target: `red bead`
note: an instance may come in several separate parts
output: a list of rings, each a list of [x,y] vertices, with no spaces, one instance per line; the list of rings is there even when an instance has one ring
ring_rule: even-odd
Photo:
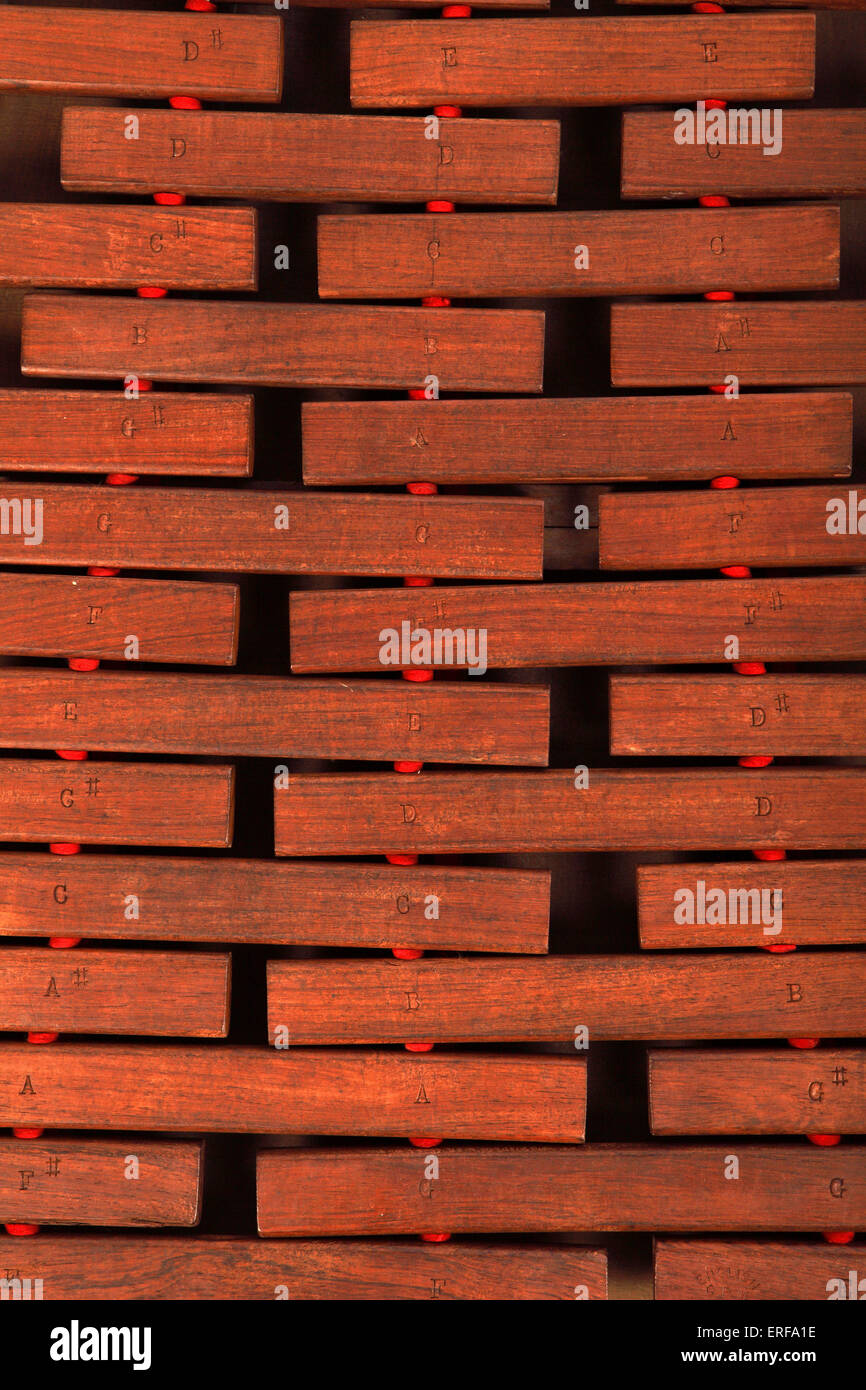
[[[732,475],[722,475],[712,479],[710,483],[710,488],[719,490],[736,488],[740,486],[740,480],[736,477]]]
[[[738,762],[741,767],[748,768],[761,768],[766,767],[772,764],[774,760],[772,756],[762,755],[746,755],[739,758]]]
[[[418,855],[415,853],[396,853],[385,855],[387,862],[395,866],[415,866],[418,862]]]
[[[405,1050],[415,1053],[425,1053],[433,1050],[434,1046],[434,1042],[409,1042],[404,1044]],[[422,955],[423,951],[417,954]]]
[[[726,290],[716,290],[704,292],[704,299],[711,302],[729,302],[734,300],[735,296],[734,292]],[[713,206],[725,206],[729,204],[726,198],[721,204],[713,204]]]
[[[418,683],[425,683],[433,679],[433,671],[431,670],[414,668],[401,672],[403,679]]]
[[[422,949],[408,948],[392,948],[392,954],[396,959],[405,960],[413,960],[421,958],[424,953]]]
[[[739,565],[722,567],[720,572],[727,577],[736,578],[747,578],[751,577],[751,571],[750,567]]]
[[[787,853],[785,849],[771,848],[765,849],[754,849],[752,852],[757,859],[766,862],[774,862],[784,860]]]
[[[419,481],[417,482],[409,482],[407,485],[407,491],[414,495],[435,495],[438,491],[437,484],[431,482]]]
[[[855,1231],[838,1231],[830,1232],[824,1231],[823,1238],[829,1243],[839,1245],[847,1244],[853,1241],[855,1237]]]
[[[36,1139],[42,1136],[45,1130],[41,1127],[13,1127],[12,1133],[14,1137],[23,1140]]]
[[[832,1134],[811,1134],[806,1136],[810,1142],[817,1146],[826,1147],[833,1147],[839,1144],[841,1140],[841,1136]]]
[[[120,571],[117,567],[91,566],[86,570],[89,577],[114,577],[118,575]]]
[[[442,1137],[436,1137],[432,1138],[409,1136],[409,1142],[414,1146],[420,1148],[434,1148],[442,1143]]]
[[[138,480],[138,475],[126,474],[128,473],[110,473],[106,475],[105,481],[107,485],[115,486],[135,484]]]
[[[39,1230],[39,1226],[25,1223],[6,1223],[5,1228],[8,1235],[15,1237],[35,1236]]]
[[[184,95],[174,96],[169,98],[169,104],[173,109],[180,110],[198,110],[202,109],[200,100],[196,97]]]
[[[420,772],[423,767],[423,762],[415,761],[394,761],[394,771],[403,774],[412,774]]]
[[[67,949],[75,947],[79,945],[82,938],[78,937],[51,937],[49,940],[49,947],[56,949]]]
[[[734,669],[738,674],[752,676],[757,676],[766,674],[766,668],[763,662],[735,662]]]
[[[71,670],[82,672],[96,670],[99,666],[99,659],[91,658],[69,658],[68,665]]]
[[[86,760],[88,756],[87,750],[56,750],[57,756],[64,760],[77,761]]]
[[[60,855],[71,855],[79,853],[81,849],[80,844],[67,843],[61,842],[54,842],[49,845],[49,852]]]
[[[166,296],[168,292],[165,288],[150,286],[138,287],[136,292],[139,297],[144,298],[161,298]]]
[[[46,1045],[56,1042],[59,1036],[59,1033],[37,1032],[29,1032],[27,1035],[27,1042],[36,1045]]]
[[[812,1049],[820,1045],[820,1038],[798,1037],[800,1038],[788,1038],[788,1043],[793,1047],[803,1050]]]
[[[451,1238],[449,1233],[423,1233],[420,1238],[424,1241],[432,1243],[439,1243],[447,1241]]]
[[[440,105],[434,107],[434,115],[440,118],[459,118],[462,114],[462,108],[455,105]]]
[[[155,192],[153,195],[154,202],[158,205],[163,206],[180,206],[185,204],[186,198],[185,194],[174,192]]]

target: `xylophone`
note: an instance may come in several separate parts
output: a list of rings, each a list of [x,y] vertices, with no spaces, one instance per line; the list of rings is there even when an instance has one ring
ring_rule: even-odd
[[[866,1298],[866,645],[866,484],[860,459],[866,382],[866,113],[847,87],[864,79],[866,24],[859,0],[729,0],[728,6],[645,0],[474,0],[472,7],[425,0],[188,1],[159,11],[115,3],[0,5],[0,142],[13,170],[0,211],[0,1233],[0,1301],[825,1300]]]

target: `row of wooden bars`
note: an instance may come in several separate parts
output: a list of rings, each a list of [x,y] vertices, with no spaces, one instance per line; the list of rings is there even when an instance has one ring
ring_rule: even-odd
[[[0,287],[23,287],[20,364],[28,384],[0,389],[0,841],[0,1051],[0,1293],[16,1298],[35,1279],[48,1299],[606,1299],[608,1231],[653,1233],[657,1299],[823,1299],[866,1255],[866,819],[866,491],[853,474],[854,387],[866,385],[866,301],[839,297],[844,199],[866,197],[866,110],[813,107],[817,17],[778,0],[731,0],[732,13],[486,16],[484,9],[542,11],[545,0],[473,0],[473,12],[351,21],[349,115],[242,109],[280,104],[292,15],[191,1],[178,13],[0,7],[0,92],[64,93],[59,175],[64,190],[132,202],[0,202]],[[484,108],[659,107],[793,102],[777,156],[754,144],[675,143],[670,109],[622,112],[620,197],[688,206],[559,211],[560,122],[534,115],[484,116]],[[590,850],[647,855],[636,876],[639,953],[550,955],[551,874],[522,857]],[[545,313],[498,300],[610,298],[610,396],[544,397]],[[317,218],[318,296],[331,304],[259,299],[260,212],[244,203],[411,204],[419,211],[327,212]],[[609,767],[550,768],[551,692],[533,668],[608,666]],[[595,1142],[586,1104],[596,1042],[646,1043],[646,1140]],[[256,1135],[257,1235],[201,1236],[204,1135]],[[279,619],[291,642],[287,675],[234,672],[247,611],[241,586],[224,575],[331,576],[332,585],[293,589]],[[255,386],[317,390],[300,408],[304,488],[253,484]],[[232,857],[236,757],[273,762],[274,858]],[[270,960],[258,1044],[231,1040],[232,945],[310,948]],[[466,646],[437,663],[422,634],[484,634],[484,662]],[[351,769],[294,770],[292,759],[352,763]],[[296,6],[352,8],[354,0],[291,0]],[[519,866],[459,860],[519,854]],[[525,670],[526,680],[464,678]],[[435,0],[378,0],[412,10]]]

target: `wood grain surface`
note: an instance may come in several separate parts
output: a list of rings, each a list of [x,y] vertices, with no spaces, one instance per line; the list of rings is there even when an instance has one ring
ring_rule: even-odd
[[[542,382],[544,316],[543,312],[457,309],[443,317],[436,309],[308,305],[276,303],[33,295],[25,297],[22,313],[22,372],[36,376],[113,377],[131,374],[170,381],[244,383],[286,386],[363,386],[379,388],[431,388],[428,378],[435,377],[442,390],[540,391]]]
[[[309,484],[386,484],[430,480],[442,483],[475,483],[699,480],[732,473],[741,478],[847,476],[851,468],[852,397],[843,393],[743,394],[735,404],[717,395],[498,400],[303,402],[302,409],[304,480]]]
[[[721,675],[612,676],[609,682],[610,750],[613,755],[668,756],[735,756],[740,755],[866,757],[866,675],[828,675],[795,673],[742,679],[728,673]]]
[[[421,574],[449,578],[467,577],[541,579],[542,571],[545,509],[542,499],[408,496],[343,493],[306,493],[287,487],[277,492],[143,487],[107,489],[103,486],[39,485],[43,533],[40,545],[24,544],[22,536],[0,531],[0,563],[117,566],[128,568],[265,573],[387,575]],[[24,489],[4,488],[6,505],[14,508],[16,494],[22,505],[33,489],[29,483]]]
[[[60,1042],[44,1048],[0,1042],[0,1124],[62,1127],[289,1134],[408,1135],[433,1133],[451,1138],[580,1143],[584,1138],[586,1062],[576,1056],[417,1054],[381,1051],[282,1050],[211,1044],[122,1045]],[[33,1088],[21,1093],[28,1076]]]
[[[137,1141],[120,1142],[48,1136],[23,1143],[19,1138],[0,1137],[0,1210],[4,1221],[107,1226],[194,1226],[200,1222],[203,1156],[201,1143]],[[0,1264],[2,1271],[27,1277],[28,1253],[37,1243],[3,1237]],[[131,1181],[130,1156],[138,1161],[138,1177]],[[28,1072],[21,1070],[22,1084],[26,1084]]]
[[[393,758],[440,762],[546,764],[548,752],[549,698],[547,687],[437,682],[420,689],[402,680],[365,681],[284,679],[264,676],[118,672],[85,672],[0,668],[0,747],[84,747],[94,751],[235,756],[388,760]]]
[[[602,569],[643,569],[707,568],[746,564],[765,567],[866,566],[866,489],[827,486],[610,494],[599,496],[599,564]],[[672,514],[676,514],[676,527],[669,525]]]
[[[483,1146],[438,1149],[439,1178],[425,1178],[426,1152],[395,1147],[339,1150],[289,1149],[263,1151],[258,1154],[258,1225],[262,1236],[292,1235],[419,1234],[432,1229],[459,1232],[626,1231],[804,1231],[862,1227],[866,1222],[866,1146],[821,1149],[800,1143],[739,1146],[740,1179],[728,1182],[724,1175],[730,1144],[593,1144],[579,1149]],[[831,1193],[831,1181],[842,1178],[840,1196]]]
[[[833,1280],[840,1281],[846,1298],[863,1298],[858,1276],[866,1261],[866,1245],[859,1243],[840,1246],[821,1241],[795,1242],[655,1239],[654,1246],[654,1299],[659,1300],[724,1300],[728,1301],[767,1300],[815,1301],[842,1296]],[[857,1267],[852,1294],[850,1271]]]
[[[422,773],[407,786],[387,773],[293,774],[288,789],[275,791],[275,846],[277,855],[371,854],[393,852],[431,853],[694,850],[741,849],[778,846],[793,849],[866,849],[866,769],[773,768],[746,770],[727,768],[591,770],[587,788],[576,789],[572,770]]]
[[[0,469],[91,474],[95,468],[139,474],[196,474],[218,476],[246,476],[252,472],[253,434],[253,400],[252,396],[156,392],[142,393],[138,399],[127,399],[124,392],[68,391],[0,388]]]
[[[641,947],[645,949],[766,945],[768,939],[790,945],[853,945],[866,943],[866,860],[830,859],[777,862],[724,862],[641,865],[637,867],[637,897]],[[781,929],[768,938],[763,917],[772,917],[775,892],[781,893]],[[760,899],[763,914],[757,910],[755,897],[747,900],[747,921],[741,921],[740,893],[769,895]],[[692,915],[692,923],[674,921],[676,907],[681,907],[680,916]],[[692,900],[674,898],[684,888],[694,895]],[[698,919],[709,915],[726,920],[706,922]],[[708,894],[722,893],[724,899],[714,898],[708,907]],[[704,908],[698,912],[698,896],[702,891]]]
[[[413,665],[411,642],[402,643],[403,622],[415,630],[485,631],[488,667],[724,662],[727,637],[738,636],[740,660],[859,660],[866,657],[866,625],[863,621],[866,575],[836,577],[684,580],[441,588],[420,590],[382,589],[293,592],[290,597],[291,664],[295,672],[380,670],[381,630],[393,630],[401,639],[393,653],[407,669]],[[442,657],[461,655],[453,646],[442,646]]]
[[[866,1033],[866,955],[855,953],[797,953],[794,963],[789,958],[721,954],[698,956],[587,955],[524,960],[365,960],[269,961],[267,970],[269,1040],[284,1026],[297,1044],[439,1041],[446,1042],[536,1041],[577,1045],[576,1029],[588,1029],[590,1052],[594,1041],[777,1037],[791,1030],[843,1037]],[[688,1105],[689,1087],[683,1086],[683,1103]],[[686,1053],[657,1054],[681,1059]]]
[[[61,181],[67,189],[146,193],[169,188],[189,195],[255,199],[266,201],[318,201],[405,202],[444,198],[466,203],[555,203],[558,183],[559,125],[557,121],[476,119],[442,120],[437,130],[426,118],[259,112],[185,112],[66,106],[64,111],[61,144]],[[126,119],[133,114],[138,119],[138,139],[122,139]]]
[[[589,18],[582,15],[562,18],[354,21],[351,26],[350,90],[353,107],[401,107],[451,101],[471,106],[596,106],[739,97],[807,98],[813,94],[815,22],[813,15],[727,17],[723,15]]]
[[[651,1125],[653,1134],[862,1134],[866,1127],[866,1051],[849,1048],[802,1049],[790,1047],[762,1051],[745,1049],[653,1051],[649,1052],[649,1092]],[[789,995],[814,996],[798,952],[786,962]],[[864,1034],[862,1019],[850,1034]],[[840,955],[827,955],[826,960],[840,960]]]
[[[95,844],[187,846],[223,848],[232,842],[234,771],[233,767],[150,763],[84,762],[4,759],[0,761],[0,840],[90,843]]]
[[[23,1243],[0,1235],[0,1269],[20,1278],[43,1279],[43,1300],[273,1300],[287,1297],[294,1301],[427,1300],[450,1301],[574,1300],[580,1287],[582,1298],[607,1298],[607,1254],[602,1250],[579,1246],[512,1245],[453,1240],[445,1244],[411,1241],[265,1241],[258,1238],[42,1235],[38,1242]]]
[[[85,935],[89,938],[369,947],[383,949],[410,944],[429,949],[537,953],[547,950],[551,874],[545,870],[496,869],[432,864],[408,867],[371,863],[313,863],[86,854],[59,861],[42,853],[8,851],[0,856],[0,936]]]
[[[214,953],[109,951],[80,948],[73,953],[5,944],[0,954],[0,1031],[21,1031],[195,1037],[225,1037],[228,1031],[231,955]]]
[[[736,197],[866,197],[866,109],[785,109],[781,129],[782,141],[777,152],[766,157],[761,143],[677,144],[673,138],[674,122],[672,112],[623,112],[622,129],[621,190],[623,198],[693,198],[714,193],[720,186]]]
[[[282,89],[282,23],[278,14],[269,17],[177,13],[63,8],[62,21],[52,9],[7,5],[0,10],[0,89],[156,98],[180,94],[226,102],[277,102]]]
[[[93,288],[128,288],[155,284],[168,289],[253,290],[257,288],[257,213],[251,208],[181,209],[122,205],[13,203],[0,203],[0,285]]]
[[[717,288],[721,274],[726,287],[739,291],[837,288],[839,283],[840,208],[828,205],[763,208],[729,208],[626,211],[321,216],[318,220],[318,285],[321,298],[402,298],[436,294],[463,297],[528,297],[696,293]]]
[[[142,579],[123,577],[96,577],[4,572],[0,577],[0,651],[3,655],[91,657],[122,661],[173,661],[192,664],[233,665],[237,657],[239,592],[234,584]],[[27,537],[20,535],[14,538],[23,551]],[[130,640],[133,636],[138,642],[137,652]]]
[[[815,301],[672,304],[615,304],[611,306],[611,380],[615,386],[665,386],[721,384],[732,373],[743,385],[866,384],[866,300]]]

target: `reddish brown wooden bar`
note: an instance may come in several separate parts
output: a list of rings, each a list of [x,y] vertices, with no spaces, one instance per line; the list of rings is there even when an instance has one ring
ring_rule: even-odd
[[[85,854],[58,861],[44,854],[11,851],[0,855],[0,936],[84,935],[97,938],[390,948],[411,941],[429,949],[537,953],[547,950],[550,880],[548,871],[481,868],[425,864],[418,868],[366,863],[312,863]]]
[[[856,109],[784,110],[781,146],[767,157],[761,144],[739,143],[713,144],[711,157],[707,144],[677,144],[674,139],[673,112],[624,112],[622,127],[621,193],[624,198],[691,198],[712,194],[722,185],[729,195],[741,197],[817,197],[866,196],[866,110]]]
[[[279,16],[263,17],[182,13],[156,13],[66,8],[59,16],[56,9],[9,5],[0,14],[0,89],[102,94],[155,98],[181,94],[227,102],[277,102],[282,91],[282,26]]]
[[[0,1269],[9,1277],[41,1279],[43,1300],[272,1300],[286,1297],[294,1301],[425,1300],[542,1300],[607,1299],[607,1257],[605,1251],[581,1246],[500,1245],[456,1240],[444,1244],[412,1241],[265,1241],[258,1238],[44,1235],[22,1249],[22,1242],[0,1236]]]
[[[423,1054],[258,1048],[216,1045],[124,1045],[61,1042],[45,1048],[0,1042],[0,1124],[75,1128],[217,1131],[234,1133],[390,1135],[405,1137],[421,1132],[456,1138],[579,1143],[584,1139],[586,1061],[577,1057]],[[21,1092],[28,1076],[33,1089]]]
[[[148,193],[169,188],[190,195],[281,201],[417,201],[441,197],[465,203],[555,203],[558,183],[559,122],[467,119],[441,122],[438,130],[424,117],[382,117],[260,112],[184,112],[85,107],[65,107],[61,145],[61,180],[66,189]],[[121,138],[130,115],[138,120],[137,140]]]
[[[32,295],[25,297],[22,313],[22,372],[35,376],[113,377],[131,374],[171,381],[242,383],[287,386],[365,386],[373,388],[423,388],[447,390],[541,391],[544,319],[541,312],[456,309],[445,317],[430,308],[345,307],[275,303]]]
[[[717,395],[507,400],[305,402],[302,406],[304,479],[309,484],[386,484],[430,480],[445,483],[557,482],[706,479],[732,473],[740,477],[848,476],[851,468],[852,397],[843,393],[743,394],[735,404]]]
[[[130,288],[154,282],[167,289],[252,290],[257,288],[257,215],[254,209],[235,208],[170,210],[158,207],[82,204],[1,203],[0,208],[0,285],[65,286],[84,288]]]
[[[727,768],[591,770],[587,788],[576,790],[573,771],[426,773],[401,789],[393,776],[373,773],[293,774],[288,789],[275,791],[275,846],[277,855],[500,852],[728,850],[777,845],[791,849],[856,849],[866,847],[866,769],[780,768],[745,770]]]
[[[234,584],[17,573],[0,574],[0,651],[3,655],[96,657],[117,660],[233,665],[237,656],[238,590]],[[23,549],[26,537],[15,537]],[[36,510],[29,517],[38,525]]]
[[[741,385],[851,384],[866,383],[866,301],[813,301],[674,304],[615,304],[611,306],[611,379],[615,386],[700,385],[720,384],[730,373],[737,376]]]
[[[289,680],[263,676],[188,675],[183,673],[87,672],[0,668],[0,747],[76,747],[119,752],[387,760],[394,757],[425,761],[547,764],[549,697],[546,687],[437,682],[420,690],[403,681]]]
[[[739,97],[807,98],[813,93],[815,24],[813,15],[744,17],[705,15],[691,17],[519,19],[356,21],[351,24],[351,99],[353,107],[401,107],[453,101],[470,106],[596,106]]]
[[[574,1044],[578,1027],[588,1028],[589,1041],[614,1040],[778,1037],[789,1031],[846,1037],[866,1032],[866,955],[851,953],[798,953],[795,961],[744,955],[668,956],[598,955],[536,959],[395,961],[375,960],[270,961],[268,965],[268,1024],[270,1041],[283,1026],[297,1044],[439,1041],[448,1042],[539,1041]]]
[[[654,1134],[755,1134],[862,1133],[866,1127],[866,1052],[850,1048],[807,1050],[787,1047],[763,1051],[740,1049],[650,1051],[649,1058],[650,1123]],[[812,991],[798,954],[786,963],[789,996],[810,996]],[[864,1033],[862,1023],[850,1032]]]
[[[770,8],[776,6],[791,8],[801,5],[808,5],[809,9],[819,10],[823,9],[854,10],[866,8],[866,0],[730,0],[729,8],[751,7]],[[616,0],[617,4],[655,5],[659,0]],[[296,3],[311,4],[328,4],[330,0],[296,0]],[[668,0],[672,5],[681,6],[690,5],[693,0]]]
[[[637,894],[641,946],[645,949],[766,945],[768,940],[797,945],[852,945],[866,943],[866,861],[845,859],[759,863],[749,862],[642,865],[637,867]],[[769,935],[764,928],[771,924],[775,905],[782,929]]]
[[[292,670],[299,672],[381,670],[383,651],[397,668],[432,663],[434,633],[458,629],[475,634],[475,660],[481,632],[486,632],[486,660],[489,668],[597,664],[657,664],[671,662],[722,662],[730,659],[729,636],[738,636],[740,660],[859,660],[866,657],[866,576],[791,578],[729,580],[729,579],[472,587],[401,590],[391,589],[293,592],[290,597]],[[461,652],[441,636],[441,665],[457,665]],[[413,661],[412,632],[422,632]],[[386,630],[397,635],[393,639],[379,637]],[[426,653],[423,632],[431,634]]]
[[[866,755],[866,676],[848,675],[783,674],[742,680],[728,675],[611,676],[609,683],[610,713],[610,750],[613,755],[716,756],[747,754],[844,757]]]
[[[147,763],[27,761],[0,759],[0,840],[172,846],[227,847],[232,837],[234,771],[232,767]]]
[[[294,1235],[409,1234],[441,1229],[456,1233],[481,1231],[730,1230],[804,1231],[863,1227],[866,1222],[866,1146],[827,1150],[801,1143],[741,1146],[739,1181],[725,1180],[727,1145],[597,1144],[579,1148],[532,1149],[477,1146],[437,1150],[439,1177],[427,1179],[425,1149],[266,1150],[258,1154],[258,1224],[262,1236]]]
[[[73,1139],[51,1136],[24,1142],[15,1138],[0,1137],[0,1217],[9,1222],[113,1226],[195,1226],[200,1220],[202,1177],[202,1144],[185,1142],[124,1142]],[[26,1277],[30,1250],[37,1244],[0,1236],[0,1271]],[[133,1180],[131,1158],[137,1160],[137,1175]]]
[[[105,486],[39,485],[44,535],[39,545],[26,544],[20,535],[0,533],[0,563],[123,566],[130,568],[275,573],[394,575],[421,573],[437,577],[542,578],[544,505],[540,499],[382,496],[372,494],[221,490],[136,487],[106,492]],[[6,505],[15,508],[15,491],[5,488]]]
[[[43,947],[18,947],[6,944],[0,954],[0,1031],[15,1031],[142,1034],[150,1036],[225,1037],[228,1027],[231,956],[227,954],[167,952],[104,951],[82,948],[72,952],[47,953]]]
[[[129,400],[123,392],[59,391],[36,389],[0,389],[0,468],[4,470],[92,473],[95,468],[141,474],[194,474],[218,476],[246,476],[252,472],[253,430],[253,400],[252,396],[151,392]]]
[[[839,281],[839,208],[829,205],[797,207],[578,212],[325,216],[318,218],[318,286],[322,298],[401,298],[437,294],[464,298],[694,293],[717,288],[721,274],[727,287],[739,291],[835,288]]]
[[[866,565],[866,489],[827,487],[770,488],[615,494],[599,497],[599,564],[602,569],[651,569],[702,568],[742,565],[774,567]],[[677,527],[668,525],[671,515],[676,514]]]
[[[657,1239],[654,1243],[654,1299],[659,1300],[772,1300],[809,1301],[863,1298],[863,1286],[859,1273],[866,1267],[866,1244],[833,1245],[816,1239],[812,1242],[726,1241]]]

